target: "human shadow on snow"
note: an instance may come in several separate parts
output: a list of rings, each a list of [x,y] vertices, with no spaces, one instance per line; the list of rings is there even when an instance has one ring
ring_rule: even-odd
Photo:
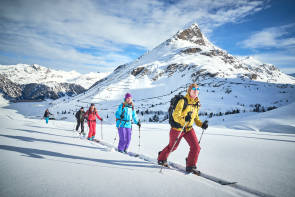
[[[35,133],[47,135],[60,137],[73,138],[77,138],[79,137],[75,137],[68,135],[70,136],[62,135],[54,134],[50,133],[37,131],[29,129],[22,129],[10,128],[6,128],[9,129],[14,130],[27,132],[30,133]]]
[[[69,143],[58,141],[42,139],[32,138],[33,137],[18,136],[6,135],[0,134],[0,137],[5,137],[19,140],[27,142],[44,142],[56,144],[67,145],[79,147],[83,148],[96,149],[96,150],[98,149],[103,151],[106,149],[102,148],[90,146],[87,146],[76,144]]]
[[[33,158],[43,159],[47,159],[46,156],[50,156],[54,157],[67,159],[80,160],[96,162],[101,163],[118,166],[132,167],[145,168],[158,168],[158,166],[152,165],[145,165],[149,163],[144,161],[140,161],[120,160],[111,160],[92,158],[85,157],[70,155],[56,152],[52,151],[43,150],[39,149],[27,148],[12,146],[4,145],[0,145],[0,149],[15,152],[17,152]]]
[[[42,126],[30,125],[26,125],[26,126],[38,128],[47,129],[64,130],[62,131],[72,131],[74,130],[60,128],[56,127]],[[77,126],[73,127],[76,128],[76,127]]]

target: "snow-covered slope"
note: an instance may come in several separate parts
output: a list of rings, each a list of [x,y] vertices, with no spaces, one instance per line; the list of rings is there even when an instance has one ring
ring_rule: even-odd
[[[219,185],[202,177],[198,177],[194,175],[187,175],[175,169],[164,169],[160,174],[160,167],[155,164],[157,153],[168,143],[169,129],[169,124],[142,124],[141,133],[142,138],[138,138],[138,128],[134,126],[129,152],[139,153],[140,157],[135,158],[128,155],[109,151],[109,147],[113,144],[117,147],[118,139],[114,142],[117,131],[114,124],[110,125],[103,125],[104,144],[98,144],[79,138],[77,133],[72,131],[76,123],[70,122],[50,120],[47,126],[44,120],[28,119],[12,110],[7,108],[8,103],[0,97],[0,152],[1,157],[0,166],[1,177],[0,182],[0,192],[1,196],[95,196],[139,196],[146,197],[153,196],[157,197],[166,196],[241,196],[245,197],[262,196],[269,197],[273,196],[284,197],[294,196],[295,173],[294,156],[295,147],[294,134],[283,134],[248,131],[210,126],[204,133],[201,143],[202,147],[198,161],[198,168],[203,173],[226,180],[239,182],[237,184],[226,186]],[[188,153],[189,147],[183,139],[177,150],[170,155],[168,161],[181,167],[185,166],[185,158]],[[273,120],[285,118],[284,114],[286,109],[282,108],[273,114]],[[101,138],[101,131],[98,125],[96,139]],[[199,139],[201,134],[201,129],[194,127]],[[141,140],[141,145],[139,150],[139,139]],[[291,115],[294,121],[294,112]],[[248,122],[250,128],[252,122]]]
[[[224,127],[236,129],[247,130],[270,132],[281,133],[291,133],[295,134],[295,102],[294,102],[290,104],[271,111],[251,116],[234,121],[225,122],[222,126]]]
[[[93,72],[86,74],[81,74],[75,71],[66,72],[66,71],[50,69],[36,64],[31,65],[23,64],[18,64],[16,65],[0,65],[0,73],[9,79],[13,82],[19,84],[26,84],[33,83],[42,84],[46,85],[50,87],[54,86],[57,83],[73,83],[81,86],[87,89],[96,82],[105,77],[110,73],[93,73]]]
[[[96,103],[98,108],[104,117],[111,117],[110,122],[114,121],[113,114],[117,107],[122,101],[123,97],[126,92],[130,92],[133,96],[138,114],[141,120],[146,121],[163,121],[167,120],[167,111],[170,99],[177,93],[185,93],[188,84],[195,82],[200,85],[200,100],[202,105],[200,113],[202,119],[209,118],[215,116],[222,116],[233,113],[247,113],[251,111],[266,111],[278,107],[286,105],[295,100],[295,79],[279,71],[274,65],[264,64],[251,57],[236,57],[229,54],[225,51],[213,45],[201,32],[198,26],[195,24],[187,29],[181,30],[169,39],[137,59],[130,63],[119,66],[107,77],[99,81],[86,92],[75,97],[64,100],[56,100],[51,108],[52,111],[56,113],[61,111],[74,112],[81,106],[87,107],[91,103]],[[74,118],[71,116],[61,115],[60,118]]]

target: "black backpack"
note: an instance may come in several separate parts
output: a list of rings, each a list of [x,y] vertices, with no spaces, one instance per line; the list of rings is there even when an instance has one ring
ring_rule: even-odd
[[[188,102],[187,98],[182,95],[175,95],[170,101],[170,106],[168,110],[169,125],[170,123],[171,127],[176,128],[182,128],[182,127],[179,123],[175,122],[172,115],[175,109],[177,104],[178,104],[179,100],[183,99],[184,101],[184,103],[182,111],[184,111],[186,108],[188,104]]]

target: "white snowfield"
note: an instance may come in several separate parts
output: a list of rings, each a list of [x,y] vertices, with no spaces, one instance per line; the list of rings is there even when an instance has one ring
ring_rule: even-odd
[[[141,145],[139,150],[139,128],[134,124],[132,140],[128,152],[139,153],[140,157],[134,157],[114,151],[110,151],[116,135],[116,129],[114,125],[103,125],[102,131],[98,121],[96,138],[100,139],[103,133],[103,145],[80,138],[73,130],[76,123],[50,120],[47,126],[44,120],[28,119],[14,110],[8,108],[8,103],[1,97],[0,120],[0,153],[1,157],[0,170],[1,175],[0,184],[0,197],[10,196],[125,196],[246,196],[271,196],[286,197],[293,196],[295,191],[295,119],[294,104],[268,112],[262,113],[255,117],[249,117],[248,128],[242,126],[246,122],[242,122],[240,127],[230,129],[225,127],[211,126],[205,131],[201,141],[201,150],[198,162],[198,169],[205,174],[229,181],[237,181],[237,184],[223,186],[204,178],[193,175],[186,175],[181,171],[173,169],[164,169],[160,174],[160,167],[154,163],[160,150],[168,144],[169,124],[143,124],[141,130]],[[177,150],[167,160],[184,168],[189,148],[184,139]],[[269,132],[261,132],[262,124],[257,124],[256,119],[263,123],[265,119],[273,120],[272,125],[267,122],[262,126]],[[201,128],[194,127],[199,138],[201,134]],[[271,127],[275,127],[275,132],[271,132]],[[287,125],[290,132],[285,133]],[[282,133],[278,132],[281,124]],[[245,130],[249,128],[257,128],[254,130]],[[118,136],[114,144],[118,144]],[[240,122],[235,122],[236,127]]]

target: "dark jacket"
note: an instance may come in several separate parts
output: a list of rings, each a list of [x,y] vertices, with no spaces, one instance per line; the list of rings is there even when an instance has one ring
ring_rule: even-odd
[[[77,120],[84,121],[85,116],[84,118],[84,116],[85,112],[80,110],[76,112],[75,116]]]
[[[49,117],[49,115],[53,115],[47,110],[46,110],[43,117]]]

